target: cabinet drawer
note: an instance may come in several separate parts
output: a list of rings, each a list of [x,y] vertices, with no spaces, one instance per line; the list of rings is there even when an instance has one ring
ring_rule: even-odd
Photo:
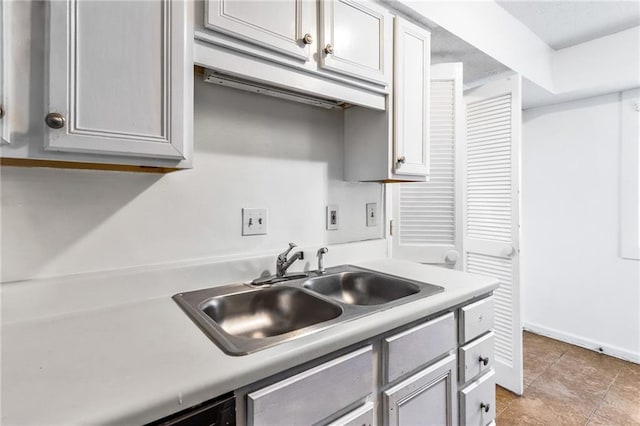
[[[352,411],[327,425],[328,426],[373,426],[373,402],[368,402],[368,403]]]
[[[491,423],[495,418],[495,384],[494,371],[491,370],[479,379],[460,391],[460,418],[461,424],[472,426],[485,426]]]
[[[385,377],[387,382],[391,382],[423,365],[425,365],[437,357],[455,348],[455,321],[453,313],[449,313],[395,335],[385,338],[383,344],[387,367]]]
[[[285,420],[289,424],[314,424],[371,393],[372,389],[372,346],[370,345],[343,356],[251,393],[247,395],[248,425],[279,425]]]
[[[464,383],[476,377],[492,368],[494,355],[494,333],[491,332],[483,336],[464,346],[459,349],[460,370],[460,382]]]
[[[459,339],[460,343],[465,343],[483,334],[493,328],[494,320],[494,301],[493,296],[491,296],[461,308],[460,311],[460,330]]]

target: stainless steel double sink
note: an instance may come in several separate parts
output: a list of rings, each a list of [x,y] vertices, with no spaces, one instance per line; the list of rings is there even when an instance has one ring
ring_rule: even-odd
[[[233,284],[177,294],[172,297],[194,322],[225,352],[232,355],[243,355],[309,334],[351,320],[444,291],[442,287],[372,271],[349,265],[328,268],[324,274],[310,273],[308,277],[279,282],[268,287],[245,284]]]

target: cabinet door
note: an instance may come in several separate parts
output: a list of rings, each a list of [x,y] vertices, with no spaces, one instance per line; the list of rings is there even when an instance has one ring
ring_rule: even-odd
[[[310,57],[310,47],[313,43],[316,30],[313,20],[313,13],[314,3],[307,0],[282,0],[260,1],[252,0],[248,1],[228,0],[206,0],[205,5],[205,27],[251,43],[307,62]]]
[[[450,355],[440,361],[384,392],[384,409],[387,425],[392,426],[435,425],[445,425],[450,426],[456,423],[455,394],[455,380],[456,360],[455,355]]]
[[[400,18],[395,18],[394,53],[394,112],[395,174],[401,174],[429,176],[429,114],[430,92],[430,33]]]
[[[9,1],[2,1],[0,4],[0,144],[9,143],[9,135],[7,121],[7,111],[8,105],[7,98],[8,100],[7,92],[9,88],[7,69],[9,65],[8,56],[8,38],[10,34],[8,30],[9,24],[7,13],[9,5]]]
[[[191,144],[190,128],[192,120],[192,34],[187,30],[190,17],[187,11],[189,2],[164,0],[124,1],[63,0],[50,2],[48,12],[48,117],[57,113],[47,124],[46,146],[48,150],[174,159],[181,160],[186,158]]]
[[[389,82],[390,72],[390,57],[392,46],[392,17],[386,10],[377,5],[367,2],[348,0],[322,0],[320,11],[321,20],[320,41],[320,67],[355,78],[385,85]]]

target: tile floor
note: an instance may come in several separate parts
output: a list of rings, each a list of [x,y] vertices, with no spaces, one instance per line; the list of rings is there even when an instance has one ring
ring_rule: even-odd
[[[635,364],[528,332],[524,332],[524,395],[520,397],[498,386],[496,392],[496,422],[498,426],[515,425],[542,425],[563,426],[567,425],[594,426],[602,425],[613,426],[640,425],[640,365]]]

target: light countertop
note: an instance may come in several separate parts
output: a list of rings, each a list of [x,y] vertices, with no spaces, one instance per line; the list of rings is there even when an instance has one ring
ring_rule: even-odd
[[[383,259],[351,263],[357,266],[443,286],[444,292],[351,321],[246,356],[231,356],[224,353],[197,327],[168,295],[85,311],[4,324],[2,328],[2,424],[59,425],[82,424],[143,424],[163,417],[360,341],[490,292],[498,286],[498,280],[400,260]]]

